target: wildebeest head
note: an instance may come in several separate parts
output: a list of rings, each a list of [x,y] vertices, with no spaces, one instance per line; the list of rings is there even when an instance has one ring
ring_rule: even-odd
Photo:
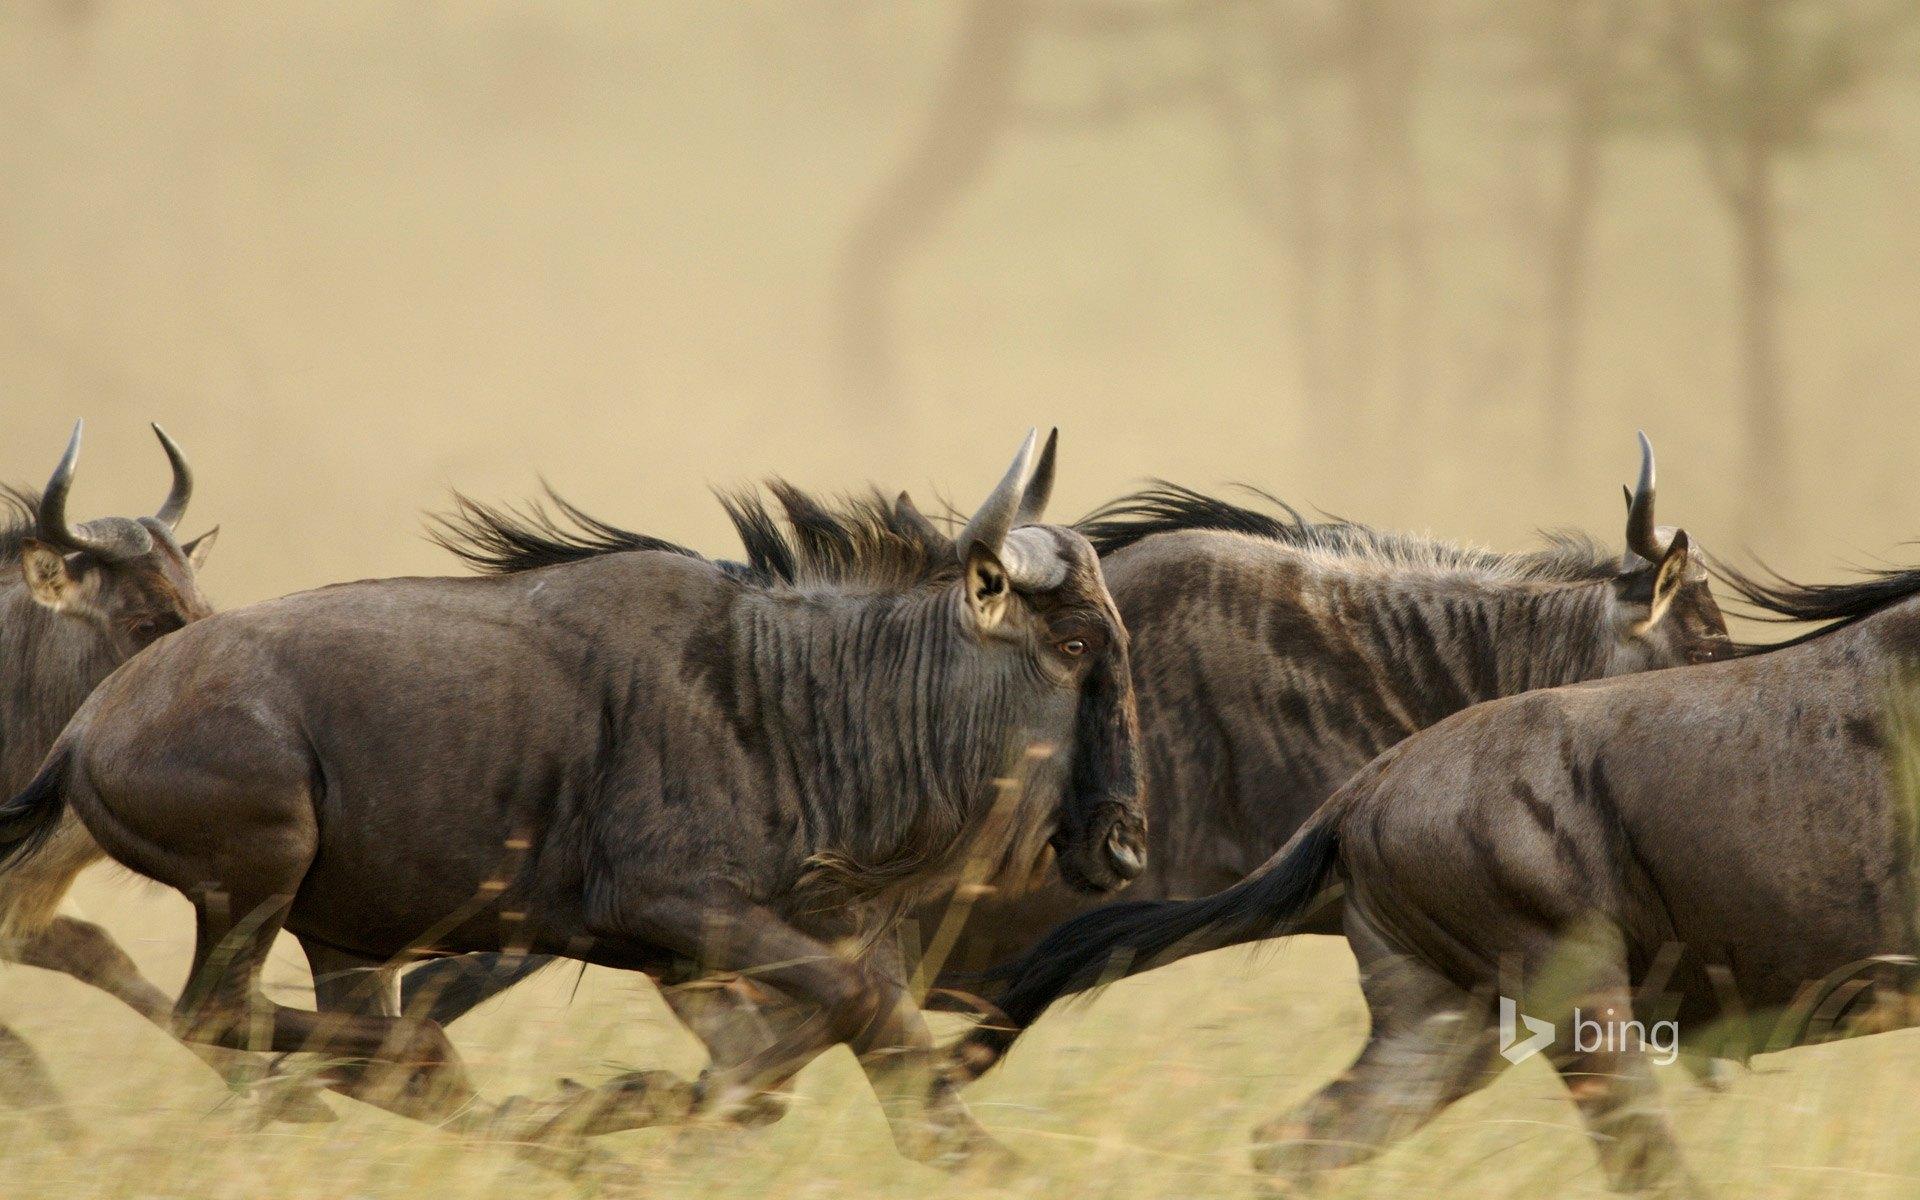
[[[1057,430],[1034,461],[1035,434],[1030,434],[1005,477],[953,542],[961,564],[966,613],[987,652],[1016,656],[1049,694],[1041,710],[1057,720],[1071,715],[1073,734],[1063,762],[1040,777],[1059,782],[1061,795],[1051,842],[1062,879],[1080,891],[1103,892],[1122,886],[1145,868],[1145,810],[1141,802],[1137,714],[1129,664],[1126,632],[1104,581],[1096,552],[1086,538],[1069,527],[1039,523],[1052,490]]]
[[[1733,649],[1724,618],[1712,594],[1705,565],[1684,530],[1654,523],[1655,462],[1650,440],[1641,432],[1642,465],[1638,485],[1627,494],[1626,550],[1622,557],[1613,597],[1616,639],[1607,674],[1622,674],[1668,666],[1706,662],[1730,656]]]
[[[157,425],[153,426],[171,465],[174,478],[168,495],[154,516],[134,518],[108,517],[72,525],[65,509],[81,441],[81,425],[77,422],[64,455],[39,498],[17,497],[33,511],[31,530],[19,540],[19,562],[29,591],[37,602],[64,617],[92,628],[106,642],[115,660],[124,660],[158,638],[214,611],[197,586],[196,573],[210,551],[217,529],[181,544],[174,533],[192,495],[192,476],[181,450]]]

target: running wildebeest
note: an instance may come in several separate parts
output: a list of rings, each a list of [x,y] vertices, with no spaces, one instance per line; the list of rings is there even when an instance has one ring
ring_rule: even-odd
[[[1114,904],[1066,922],[1010,970],[1006,1004],[1026,1021],[1058,997],[1207,950],[1282,934],[1330,888],[1345,888],[1344,927],[1358,960],[1373,1031],[1353,1067],[1291,1115],[1260,1127],[1256,1162],[1285,1186],[1367,1157],[1483,1084],[1537,1039],[1569,1087],[1615,1187],[1692,1186],[1659,1105],[1646,1054],[1655,1019],[1674,1021],[1677,1040],[1717,1054],[1785,1048],[1836,1031],[1912,1024],[1920,1010],[1898,994],[1917,953],[1913,832],[1920,799],[1920,570],[1884,572],[1857,583],[1803,586],[1721,571],[1736,593],[1780,619],[1829,623],[1779,646],[1748,648],[1732,661],[1541,691],[1480,705],[1416,735],[1368,764],[1253,878],[1202,900]],[[1572,1038],[1568,1013],[1605,1028]],[[1525,1010],[1528,1041],[1516,1042],[1514,1017]]]
[[[0,504],[10,517],[0,532],[0,660],[0,788],[12,796],[30,781],[59,732],[92,690],[120,664],[159,638],[213,611],[198,588],[197,575],[214,542],[214,531],[181,543],[174,533],[192,495],[192,475],[180,448],[157,425],[153,427],[173,471],[169,494],[151,518],[101,518],[73,526],[65,514],[81,439],[77,422],[64,455],[43,492],[0,488]],[[83,826],[71,817],[62,820],[39,853],[0,880],[0,959],[63,972],[106,991],[164,1029],[169,1027],[173,1000],[152,985],[99,925],[56,912],[77,874],[103,855]],[[51,1104],[57,1097],[36,1055],[12,1032],[0,1026],[0,1090],[13,1104]],[[236,1066],[229,1052],[203,1048],[210,1062],[224,1070]],[[72,1131],[57,1107],[52,1115],[62,1132]]]
[[[1147,871],[1129,887],[1129,897],[1162,898],[1205,894],[1244,878],[1296,831],[1338,786],[1389,745],[1474,703],[1525,690],[1725,656],[1731,647],[1703,567],[1683,535],[1655,523],[1655,457],[1642,435],[1640,479],[1629,495],[1625,554],[1608,554],[1583,539],[1562,536],[1540,552],[1497,554],[1345,523],[1317,524],[1277,518],[1171,486],[1116,502],[1077,527],[1094,543],[1129,637],[1147,773],[1149,847]],[[1090,900],[1057,885],[977,899],[949,959],[955,987],[971,987],[965,975],[1030,948],[1053,924],[1088,907]],[[445,1022],[539,966],[538,959],[512,960],[488,976],[466,960],[450,959],[422,966],[407,978],[409,994],[439,994],[428,1012]],[[755,1044],[711,1012],[687,1012],[691,1001],[717,1005],[727,994],[669,997],[718,1057]],[[940,928],[944,895],[920,911],[923,934]],[[1338,933],[1338,912],[1329,911],[1314,929]]]
[[[849,1042],[883,1101],[903,1152],[944,1157],[992,1145],[953,1094],[931,1088],[932,1040],[904,985],[891,935],[899,911],[975,857],[1026,870],[1053,845],[1056,870],[1077,888],[1109,891],[1139,872],[1144,843],[1127,641],[1090,545],[1070,529],[1038,523],[1052,483],[1053,443],[1035,464],[1034,436],[956,539],[903,503],[858,499],[835,511],[780,483],[785,529],[757,499],[730,501],[750,562],[725,568],[682,548],[585,520],[582,534],[468,505],[495,545],[526,569],[490,578],[387,579],[335,586],[205,618],[132,662],[96,690],[55,744],[34,783],[0,811],[0,849],[27,843],[70,806],[113,858],[186,894],[197,914],[194,972],[175,1016],[189,1036],[226,1047],[326,1053],[328,1086],[409,1116],[522,1136],[528,1124],[480,1103],[437,1024],[370,1011],[323,1015],[270,1002],[257,988],[263,958],[282,926],[306,946],[318,977],[413,956],[522,948],[682,981],[712,971],[740,974],[812,1007],[812,1018],[751,1059],[711,1070],[693,1087],[649,1071],[591,1096],[590,1132],[697,1112],[737,1114],[828,1046]],[[545,1128],[582,1110],[571,1101],[541,1112]]]

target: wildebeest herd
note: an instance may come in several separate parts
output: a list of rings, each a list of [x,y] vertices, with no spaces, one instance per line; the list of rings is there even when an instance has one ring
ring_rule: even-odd
[[[1356,958],[1373,1028],[1353,1068],[1256,1135],[1255,1164],[1283,1191],[1372,1154],[1490,1079],[1512,1058],[1511,1009],[1536,1030],[1578,1012],[1676,1024],[1693,1054],[1736,1058],[1844,1031],[1902,1024],[1916,934],[1911,865],[1920,772],[1920,570],[1807,587],[1710,564],[1685,531],[1656,524],[1654,454],[1645,440],[1620,554],[1576,535],[1505,555],[1157,484],[1070,525],[1045,524],[1057,444],[1030,434],[1001,481],[970,515],[927,517],[902,493],[824,500],[783,483],[722,497],[743,554],[725,561],[599,520],[560,500],[519,510],[459,499],[436,536],[479,575],[344,583],[215,615],[195,581],[213,537],[178,538],[193,485],[184,455],[160,432],[175,482],[155,516],[70,522],[66,505],[80,444],[79,427],[44,491],[6,493],[0,705],[0,953],[98,985],[180,1038],[278,1120],[332,1116],[310,1084],[572,1167],[587,1136],[648,1124],[778,1119],[781,1088],[817,1054],[843,1042],[855,1052],[905,1154],[949,1165],[1007,1159],[959,1098],[1056,999],[1205,950],[1298,932],[1344,933]],[[495,1104],[477,1094],[442,1026],[558,957],[648,974],[712,1057],[696,1081],[651,1070]],[[1657,1103],[1644,1045],[1553,1036],[1541,1051],[1563,1076],[1616,1187],[1692,1186]],[[73,877],[103,855],[183,893],[196,913],[193,970],[177,1002],[148,983],[102,928],[58,913]],[[57,1135],[73,1133],[49,1074],[26,1042],[0,1026],[0,1101],[40,1109]],[[314,973],[314,1011],[271,1002],[258,985],[268,948],[283,928],[299,940]],[[1780,644],[1736,644],[1712,595],[1715,578],[1753,609],[1809,628]],[[937,1047],[921,1010],[934,995],[983,1014],[952,1048]],[[275,1074],[269,1054],[316,1055],[311,1075]]]

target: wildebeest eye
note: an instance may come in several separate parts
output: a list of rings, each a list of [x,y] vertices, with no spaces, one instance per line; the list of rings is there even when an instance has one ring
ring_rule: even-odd
[[[1057,643],[1057,648],[1064,654],[1070,657],[1077,657],[1083,654],[1087,648],[1087,644],[1085,640],[1078,638],[1071,638]]]
[[[135,638],[142,641],[152,640],[183,627],[185,622],[175,614],[167,614],[162,616],[141,618],[132,625],[132,632]]]

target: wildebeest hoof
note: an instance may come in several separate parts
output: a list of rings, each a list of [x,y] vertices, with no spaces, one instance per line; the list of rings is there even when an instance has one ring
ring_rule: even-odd
[[[693,1108],[693,1087],[668,1071],[633,1071],[591,1089],[571,1080],[561,1080],[558,1095],[538,1101],[516,1096],[501,1104],[488,1132],[517,1141],[545,1141],[593,1136],[685,1120]]]
[[[901,1124],[895,1126],[896,1145],[904,1155],[942,1170],[990,1182],[1003,1182],[1017,1173],[1022,1164],[1020,1158],[991,1135],[969,1116],[946,1116],[913,1125]]]
[[[569,1080],[562,1080],[562,1097],[568,1108],[562,1122],[584,1135],[590,1136],[683,1121],[694,1111],[695,1086],[668,1071],[647,1070],[626,1073],[594,1088],[586,1088]]]
[[[690,1109],[704,1120],[737,1125],[746,1128],[759,1128],[776,1122],[784,1116],[789,1106],[788,1096],[780,1093],[745,1089],[718,1082],[710,1068],[691,1087]]]
[[[929,1161],[942,1170],[992,1186],[1003,1186],[1012,1182],[1026,1166],[1020,1156],[997,1140],[983,1133],[965,1145],[948,1149]]]
[[[733,1110],[729,1117],[731,1121],[745,1128],[761,1128],[779,1121],[788,1111],[788,1102],[785,1097],[769,1092],[755,1096]]]

